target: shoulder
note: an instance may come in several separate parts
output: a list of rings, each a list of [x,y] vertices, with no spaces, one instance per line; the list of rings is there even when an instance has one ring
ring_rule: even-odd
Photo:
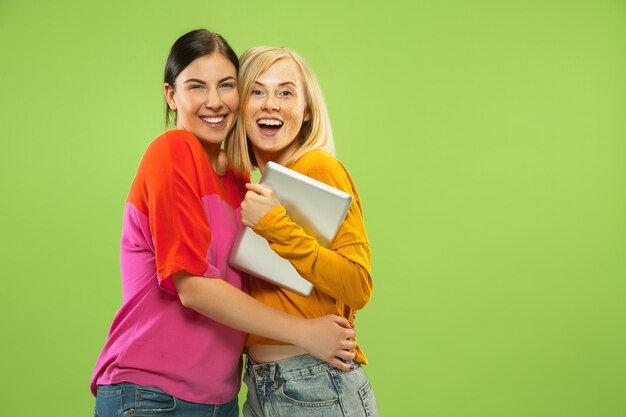
[[[338,159],[328,153],[318,150],[314,150],[308,152],[292,164],[291,164],[290,168],[307,175],[332,171],[345,171],[345,169]]]
[[[151,142],[143,156],[136,176],[145,181],[153,183],[168,182],[175,174],[187,176],[197,176],[201,170],[203,162],[202,158],[204,154],[199,140],[191,133],[180,130],[171,130],[163,133]]]
[[[202,170],[202,158],[203,152],[201,144],[195,136],[187,132],[179,130],[171,130],[163,133],[150,143],[141,160],[131,187],[128,200],[134,202],[146,200],[151,195],[168,193],[173,190],[174,184],[181,183],[177,178],[184,178],[184,183],[191,184],[200,184],[199,177]]]
[[[198,152],[202,152],[202,148],[198,139],[191,133],[181,130],[170,130],[163,133],[151,142],[146,152],[147,155],[158,156],[168,156],[177,155],[181,150],[188,149],[193,153]]]
[[[143,156],[140,169],[141,167],[150,171],[156,171],[165,174],[175,169],[179,171],[192,173],[202,167],[206,158],[199,140],[192,134],[188,132],[180,130],[171,130],[163,133],[151,142]]]
[[[354,186],[351,176],[343,164],[335,157],[325,152],[318,150],[313,150],[305,154],[289,167],[294,170],[330,185],[348,192],[353,192]]]

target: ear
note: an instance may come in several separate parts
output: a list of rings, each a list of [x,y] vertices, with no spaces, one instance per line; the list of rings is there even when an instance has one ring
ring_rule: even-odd
[[[304,117],[303,121],[305,122],[309,122],[311,119],[311,114],[308,108],[305,111]]]
[[[173,87],[169,83],[165,83],[164,86],[164,93],[166,100],[167,103],[169,107],[172,111],[176,111],[177,109],[176,103],[174,97],[175,92]]]

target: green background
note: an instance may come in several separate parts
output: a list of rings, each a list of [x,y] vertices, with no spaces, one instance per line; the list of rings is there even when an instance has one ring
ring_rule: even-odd
[[[36,2],[0,1],[1,214],[2,328],[0,416],[91,416],[94,402],[88,390],[90,374],[120,300],[118,256],[122,210],[128,189],[144,149],[163,129],[162,71],[170,44],[185,31],[203,26],[223,33],[238,53],[257,44],[288,46],[301,53],[316,70],[330,109],[339,156],[354,176],[361,194],[373,255],[374,296],[358,317],[359,339],[371,362],[367,369],[383,416],[466,417],[626,417],[626,3],[620,0],[440,1],[275,1],[74,1]]]

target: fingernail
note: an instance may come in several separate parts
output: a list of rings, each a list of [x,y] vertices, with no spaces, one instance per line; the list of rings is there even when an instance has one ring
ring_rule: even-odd
[[[354,370],[354,366],[352,364],[350,367],[350,370]]]

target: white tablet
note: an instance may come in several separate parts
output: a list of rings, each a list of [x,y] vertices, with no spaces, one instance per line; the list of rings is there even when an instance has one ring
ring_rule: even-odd
[[[322,246],[329,247],[344,219],[352,201],[351,195],[326,184],[273,162],[268,162],[261,178],[260,183],[271,188],[291,219],[303,228],[307,234],[315,237]],[[306,296],[310,295],[313,287],[308,281],[301,277],[289,261],[276,254],[270,247],[268,242],[246,226],[240,233],[230,253],[229,262],[231,266],[297,293]]]

